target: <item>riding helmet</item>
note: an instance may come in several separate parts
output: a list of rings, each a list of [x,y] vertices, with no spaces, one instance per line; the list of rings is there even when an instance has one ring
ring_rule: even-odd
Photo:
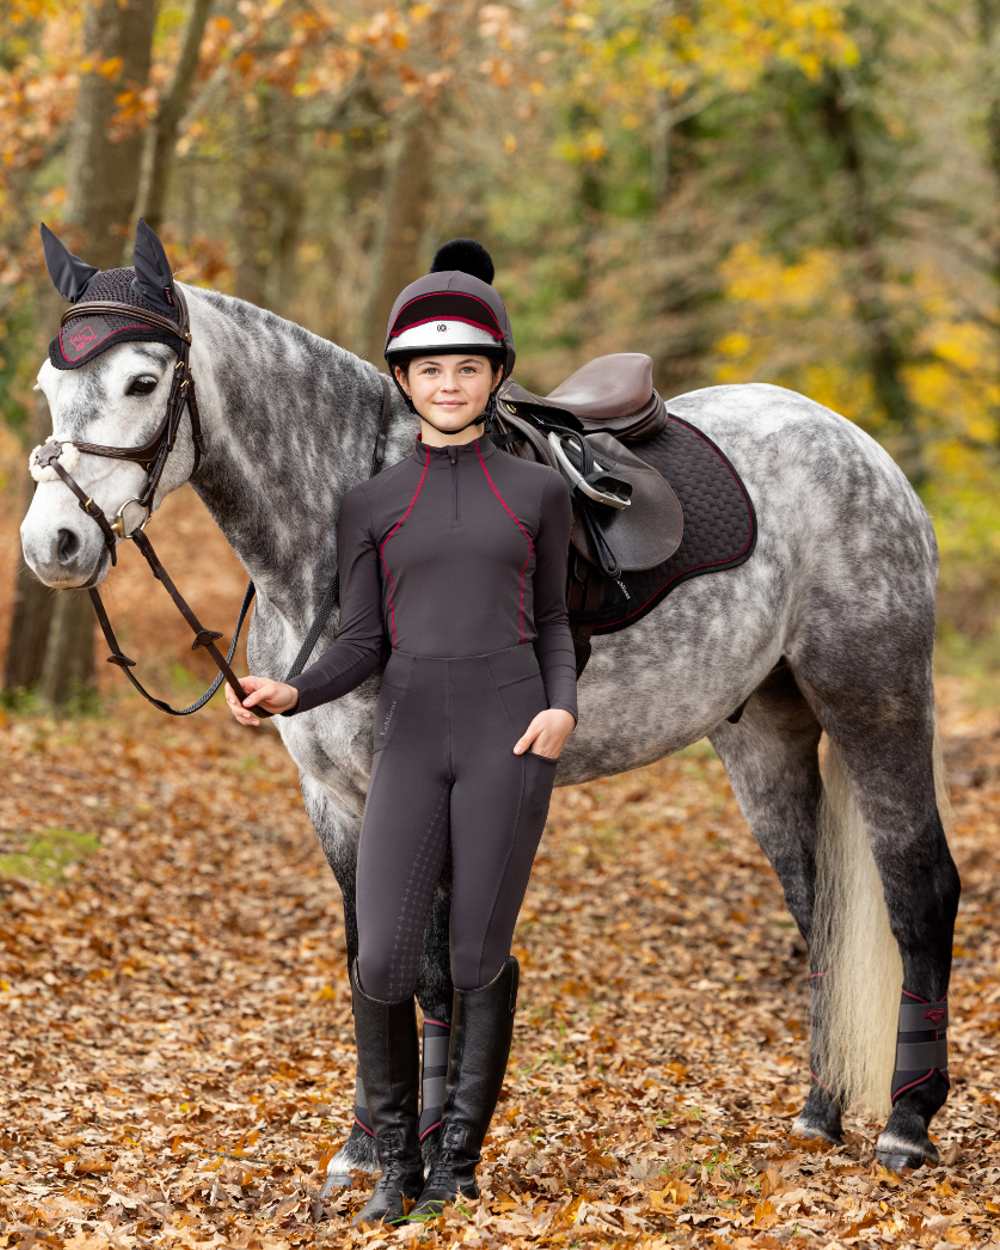
[[[492,283],[494,268],[489,252],[476,240],[458,237],[442,245],[435,254],[430,272],[407,285],[397,296],[388,317],[384,354],[391,376],[412,412],[416,409],[396,378],[393,367],[418,355],[467,353],[483,355],[504,366],[501,383],[511,376],[515,359],[513,336],[506,307]],[[495,410],[496,388],[491,393],[485,412],[475,419],[489,422]]]

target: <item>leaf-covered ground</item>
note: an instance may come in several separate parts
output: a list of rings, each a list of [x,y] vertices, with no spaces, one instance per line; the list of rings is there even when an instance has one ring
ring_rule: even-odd
[[[302,807],[294,769],[272,729],[242,730],[215,700],[198,722],[168,722],[127,694],[114,721],[5,717],[0,729],[5,774],[0,803],[0,1245],[15,1247],[380,1245],[412,1240],[426,1245],[783,1247],[877,1245],[936,1247],[1000,1245],[1000,1163],[996,1086],[1000,1007],[996,913],[1000,734],[995,718],[964,701],[965,686],[952,680],[940,692],[956,818],[952,844],[964,881],[952,994],[952,1097],[933,1125],[943,1162],[900,1180],[872,1162],[877,1125],[850,1118],[842,1148],[791,1141],[786,1131],[806,1092],[804,953],[773,877],[738,811],[722,767],[706,744],[629,774],[557,791],[514,943],[524,974],[511,1066],[481,1169],[484,1193],[433,1228],[353,1231],[349,1218],[368,1188],[366,1179],[318,1209],[322,1169],[350,1125],[354,1050],[338,893]]]

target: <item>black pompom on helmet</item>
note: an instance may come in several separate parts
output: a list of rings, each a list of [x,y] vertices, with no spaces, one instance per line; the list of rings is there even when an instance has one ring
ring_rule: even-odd
[[[384,355],[394,382],[413,412],[413,403],[395,377],[394,365],[401,365],[418,355],[466,353],[485,356],[504,367],[501,382],[510,377],[516,356],[509,318],[503,301],[491,283],[494,275],[493,261],[485,248],[474,239],[456,238],[442,245],[435,254],[430,272],[407,285],[398,295],[388,317]],[[495,411],[496,388],[492,390],[485,413],[474,420],[485,420],[488,427]]]

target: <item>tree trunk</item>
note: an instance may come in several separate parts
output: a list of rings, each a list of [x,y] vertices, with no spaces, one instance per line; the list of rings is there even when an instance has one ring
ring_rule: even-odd
[[[878,231],[854,107],[841,88],[839,78],[828,69],[820,97],[820,115],[837,154],[851,194],[843,198],[842,234],[859,259],[860,280],[852,294],[855,311],[865,336],[867,361],[875,395],[892,431],[899,437],[898,461],[915,487],[921,487],[927,478],[915,408],[902,374],[904,359],[884,294],[887,283],[886,267],[878,244]]]
[[[143,131],[131,128],[118,140],[109,132],[119,107],[115,99],[123,90],[143,91],[148,84],[157,0],[95,0],[87,6],[84,30],[84,57],[95,62],[95,70],[82,74],[69,147],[67,177],[68,199],[65,223],[78,226],[83,258],[102,268],[131,263],[129,227],[136,200],[144,139]],[[97,71],[101,65],[120,58],[123,66],[117,76],[110,78]]]
[[[142,217],[151,228],[159,233],[162,223],[166,198],[173,169],[175,144],[198,64],[202,39],[213,0],[193,0],[173,77],[161,99],[156,117],[147,135],[144,147],[141,183],[135,214],[136,219]]]
[[[995,188],[995,200],[988,214],[987,243],[993,257],[992,272],[996,293],[1000,296],[1000,231],[996,207],[1000,202],[1000,91],[996,69],[1000,52],[1000,22],[997,17],[1000,6],[996,0],[978,0],[979,33],[985,54],[984,94],[988,104],[986,116],[987,136],[987,158]],[[992,373],[994,384],[1000,380],[1000,342],[998,342]],[[993,409],[998,440],[1000,438],[1000,408],[995,404]]]
[[[360,339],[362,356],[384,369],[385,326],[394,301],[401,288],[422,273],[420,253],[432,199],[435,119],[424,107],[416,107],[400,119],[393,143],[382,201],[382,214],[377,228],[372,279],[366,303]]]
[[[246,140],[241,163],[237,231],[236,296],[286,316],[297,287],[296,254],[305,202],[295,102],[264,84],[258,88],[256,111],[245,110],[243,132]]]
[[[104,269],[131,262],[127,246],[130,220],[136,197],[143,138],[141,131],[131,129],[120,138],[112,136],[112,122],[119,108],[116,96],[125,90],[142,91],[148,83],[156,8],[156,0],[95,0],[86,9],[83,54],[96,68],[82,75],[67,157],[67,208],[61,235],[69,248],[89,262]],[[94,684],[94,613],[85,590],[53,592],[30,574],[21,562],[14,591],[15,605],[5,679],[10,684],[22,686],[37,684],[41,694],[57,707]],[[119,74],[109,78],[98,70],[120,57]],[[43,410],[38,416],[38,440],[43,441],[48,424]]]

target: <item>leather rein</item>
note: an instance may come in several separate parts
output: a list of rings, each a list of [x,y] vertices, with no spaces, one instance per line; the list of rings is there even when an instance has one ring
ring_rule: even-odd
[[[191,336],[187,305],[181,290],[174,286],[180,316],[176,322],[151,310],[116,301],[90,300],[74,304],[62,314],[61,327],[73,318],[101,313],[126,314],[181,339],[164,417],[154,436],[143,446],[124,448],[51,437],[30,452],[29,469],[53,469],[77,497],[80,508],[100,526],[112,566],[117,565],[117,540],[129,537],[141,551],[156,578],[161,581],[195,635],[191,650],[204,646],[220,671],[210,687],[190,706],[178,709],[150,693],[131,671],[136,662],[121,650],[95,585],[101,562],[85,584],[111,653],[106,660],[119,666],[139,693],[160,710],[176,716],[189,715],[204,706],[225,679],[241,701],[247,695],[231,667],[243,622],[255,593],[254,581],[249,581],[227,656],[223,656],[214,642],[224,635],[204,627],[170,578],[143,530],[152,512],[153,497],[176,437],[185,407],[189,413],[194,449],[193,477],[200,463],[204,448],[194,380],[189,363]],[[112,521],[80,487],[60,461],[66,446],[91,454],[134,461],[145,467],[147,475],[139,495],[122,503]],[[300,673],[338,600],[339,574],[334,575],[286,680]],[[391,405],[389,377],[380,373],[383,391],[380,418],[372,457],[370,477],[381,471]],[[255,705],[250,710],[263,720],[273,714]]]

